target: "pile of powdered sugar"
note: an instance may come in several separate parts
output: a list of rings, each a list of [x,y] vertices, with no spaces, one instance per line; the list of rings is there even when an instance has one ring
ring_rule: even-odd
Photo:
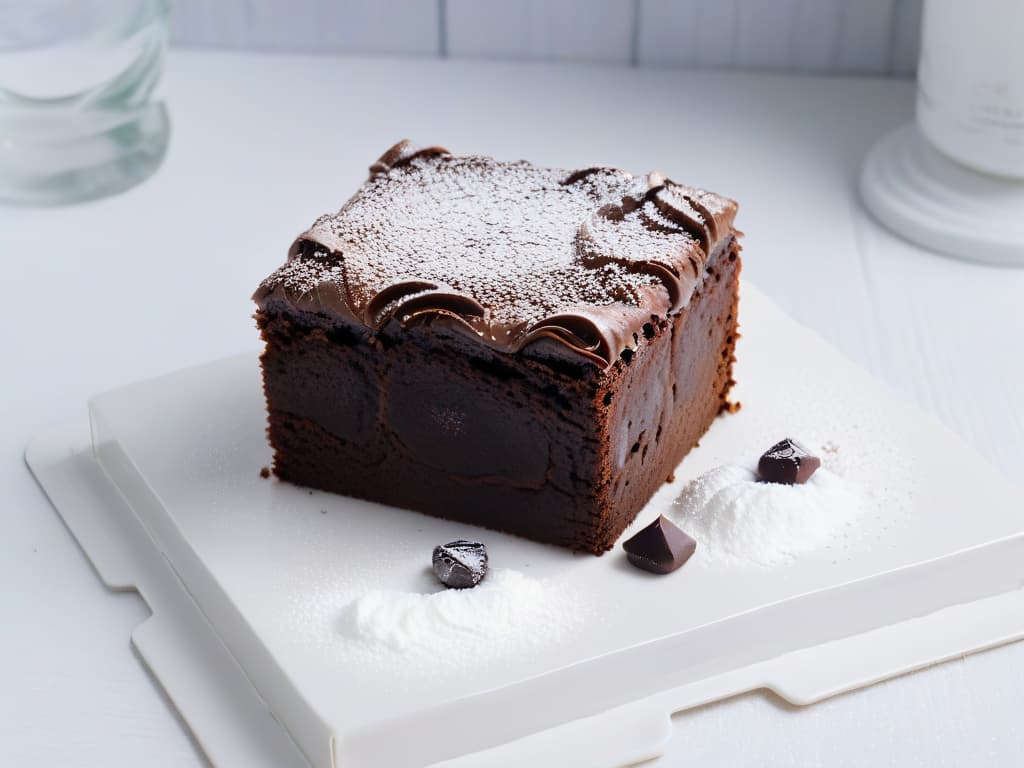
[[[867,512],[870,500],[856,485],[822,466],[806,483],[795,485],[759,482],[755,469],[744,465],[728,464],[713,469],[690,482],[673,504],[671,515],[680,526],[698,541],[698,550],[707,559],[733,565],[778,565],[816,551],[839,545],[855,531],[855,523]]]
[[[371,656],[382,662],[407,664],[412,668],[424,669],[448,663],[460,665],[508,656],[544,644],[557,644],[577,627],[581,618],[576,601],[570,591],[550,580],[529,578],[516,570],[494,570],[477,587],[462,590],[454,589],[425,594],[421,593],[378,590],[368,592],[342,608],[337,626],[353,653]]]

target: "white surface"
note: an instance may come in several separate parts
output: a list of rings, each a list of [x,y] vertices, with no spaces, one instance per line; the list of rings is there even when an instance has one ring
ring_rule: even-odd
[[[909,240],[957,258],[1007,266],[1024,267],[1024,179],[997,178],[956,163],[935,149],[915,124],[909,124],[882,138],[866,159],[861,178],[861,193],[866,205],[882,223]]]
[[[173,41],[178,45],[265,51],[317,52],[378,52],[601,61],[605,62],[866,74],[911,75],[916,68],[922,0],[516,0],[259,0],[173,0]]]
[[[131,631],[132,647],[160,681],[193,732],[205,755],[217,765],[277,768],[308,768],[308,763],[256,693],[250,681],[179,580],[168,559],[153,548],[152,539],[118,489],[110,483],[95,461],[89,418],[83,417],[51,430],[33,441],[26,455],[47,494],[87,554],[101,579],[112,590],[134,589],[155,612]]]
[[[6,624],[0,642],[7,696],[0,698],[1,763],[70,762],[82,766],[196,764],[195,752],[123,640],[146,615],[137,597],[107,594],[34,484],[19,458],[29,437],[47,424],[78,416],[85,397],[109,387],[253,346],[248,296],[256,280],[279,262],[289,241],[315,214],[338,203],[362,177],[367,160],[400,135],[552,163],[610,162],[637,169],[658,165],[673,175],[732,194],[743,202],[747,273],[796,316],[964,436],[1008,475],[1017,477],[1024,458],[1024,413],[1018,392],[1024,364],[1012,345],[1021,320],[1024,272],[988,269],[931,256],[882,231],[857,208],[855,179],[862,157],[880,136],[911,118],[912,86],[900,83],[766,78],[534,66],[243,57],[172,53],[165,89],[176,128],[167,164],[150,182],[122,197],[65,210],[0,209],[0,250],[10,291],[0,310],[7,345],[3,482],[9,506],[9,530],[0,540],[0,574],[11,588],[0,594]],[[677,720],[689,753],[708,764],[958,765],[980,760],[1007,765],[1024,760],[1024,733],[1008,726],[1024,704],[1024,649],[1019,645],[934,669],[795,713],[760,697],[744,697]],[[624,102],[622,112],[610,112],[598,102],[609,91]],[[680,119],[695,99],[707,124]],[[811,211],[794,239],[794,206]],[[642,141],[622,141],[635,134],[637,114],[647,115]],[[693,137],[713,141],[717,151],[687,145]],[[552,124],[589,130],[550,130]],[[393,89],[381,99],[381,82]]]

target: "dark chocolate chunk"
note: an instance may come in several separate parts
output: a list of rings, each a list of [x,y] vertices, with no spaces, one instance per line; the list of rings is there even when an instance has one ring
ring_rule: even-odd
[[[623,547],[630,563],[639,568],[657,574],[667,574],[681,567],[693,554],[696,548],[696,541],[662,515],[624,543]]]
[[[488,558],[486,548],[482,543],[465,540],[459,540],[435,547],[432,560],[434,571],[440,581],[449,588],[461,589],[474,587],[486,576],[488,565]]]
[[[820,466],[821,461],[798,442],[790,438],[786,438],[770,448],[759,460],[758,471],[761,481],[784,484],[801,484],[806,482]]]

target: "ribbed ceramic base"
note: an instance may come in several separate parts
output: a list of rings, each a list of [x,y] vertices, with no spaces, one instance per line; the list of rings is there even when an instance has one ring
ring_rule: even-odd
[[[946,157],[930,145],[914,124],[902,127],[884,138],[870,151],[862,169],[860,187],[865,205],[879,221],[907,240],[952,257],[1006,266],[1024,267],[1024,182],[979,173]]]

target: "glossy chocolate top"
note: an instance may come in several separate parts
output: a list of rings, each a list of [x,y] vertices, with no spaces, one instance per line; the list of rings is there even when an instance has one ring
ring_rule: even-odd
[[[406,141],[393,146],[371,167],[369,179],[338,213],[323,216],[292,245],[287,263],[263,281],[254,298],[261,307],[281,298],[301,309],[329,312],[374,331],[395,320],[404,325],[438,319],[499,350],[518,353],[540,339],[553,339],[568,353],[607,368],[625,350],[635,347],[644,324],[684,308],[703,274],[708,255],[732,237],[736,203],[710,192],[678,184],[654,172],[640,177],[609,167],[574,171],[536,167],[524,161],[504,162],[481,156],[455,156],[440,147],[418,149]]]

